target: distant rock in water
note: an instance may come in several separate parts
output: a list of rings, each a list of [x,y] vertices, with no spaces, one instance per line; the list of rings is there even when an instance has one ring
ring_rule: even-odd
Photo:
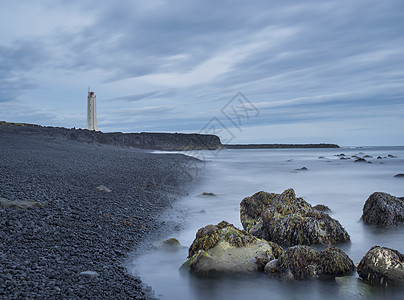
[[[400,173],[395,175],[394,176],[394,177],[399,178],[399,177],[404,178],[404,174]]]
[[[355,162],[365,162],[367,161],[363,158],[358,158],[353,162],[357,163]]]
[[[377,159],[382,159],[382,157],[380,156],[378,156]]]
[[[373,156],[369,155],[365,155],[364,158],[373,158]]]
[[[389,154],[388,154],[388,158],[395,158],[398,157],[393,155]]]
[[[398,251],[385,247],[375,246],[368,251],[357,266],[357,272],[361,278],[372,285],[383,286],[397,286],[404,287],[404,255]]]
[[[362,219],[365,224],[374,225],[380,225],[384,226],[395,225],[400,225],[404,224],[404,197],[396,197],[386,193],[382,192],[376,192],[369,196],[369,197],[365,203],[363,209]]]
[[[314,278],[322,278],[326,279],[350,275],[355,270],[355,266],[353,262],[346,253],[339,249],[334,247],[330,247],[320,252],[311,247],[302,245],[298,245],[289,248],[284,252],[280,256],[277,261],[271,261],[266,265],[264,269],[266,273],[275,277],[281,277],[292,278],[298,280],[306,280]]]
[[[300,171],[308,171],[308,168],[307,167],[303,167],[299,169],[295,169],[295,170]]]
[[[244,230],[255,236],[287,246],[300,245],[323,244],[334,244],[347,242],[351,241],[349,235],[337,220],[333,219],[327,214],[313,209],[311,205],[301,198],[297,198],[293,189],[288,189],[281,194],[269,193],[261,191],[249,197],[244,198],[240,204],[240,217]]]
[[[188,260],[180,267],[187,269],[192,272],[199,273],[247,273],[263,271],[266,264],[270,261],[279,257],[283,250],[280,246],[275,243],[259,239],[236,228],[227,222],[223,221],[216,225],[208,225],[198,230],[196,237],[189,249],[189,253]]]
[[[312,208],[318,211],[327,212],[331,212],[331,209],[328,207],[324,205],[320,204],[316,205]]]
[[[209,192],[204,192],[200,195],[203,196],[208,196],[212,197],[213,195],[213,197],[217,195],[216,194]]]

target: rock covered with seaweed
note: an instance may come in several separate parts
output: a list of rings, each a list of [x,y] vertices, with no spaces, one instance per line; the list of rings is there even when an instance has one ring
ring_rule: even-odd
[[[373,225],[390,226],[400,225],[404,224],[404,197],[396,197],[384,192],[376,192],[371,194],[365,203],[363,209],[362,219],[365,224]]]
[[[256,193],[250,197],[244,198],[240,204],[240,217],[244,230],[256,237],[275,242],[286,246],[301,245],[324,244],[328,245],[342,243],[350,241],[350,236],[338,221],[332,218],[328,214],[316,210],[307,202],[302,198],[297,198],[293,189],[288,189],[281,194],[269,193],[262,191]]]
[[[397,286],[404,287],[404,254],[403,254],[396,250],[385,247],[375,246],[368,251],[357,266],[357,272],[361,278],[372,285],[383,286]]]
[[[277,258],[283,253],[283,249],[275,243],[259,239],[242,231],[227,222],[223,221],[216,225],[208,225],[198,230],[196,237],[189,249],[188,259],[181,268],[185,268],[192,272],[199,273],[247,273],[263,271],[266,264],[270,261]]]
[[[270,275],[276,277],[287,278],[299,280],[306,280],[314,278],[319,278],[326,279],[350,275],[355,270],[355,266],[353,262],[346,253],[339,249],[334,247],[330,247],[320,252],[310,246],[302,245],[298,245],[289,248],[282,253],[279,258],[268,263],[265,267],[265,272]]]

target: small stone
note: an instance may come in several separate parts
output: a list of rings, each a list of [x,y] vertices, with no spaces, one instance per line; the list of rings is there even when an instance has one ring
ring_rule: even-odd
[[[99,273],[98,273],[94,271],[88,270],[86,271],[80,272],[80,274],[78,275],[89,278],[94,278],[99,276]]]
[[[112,190],[108,188],[103,185],[99,185],[101,186],[97,186],[96,189],[101,192],[110,193],[111,191]]]

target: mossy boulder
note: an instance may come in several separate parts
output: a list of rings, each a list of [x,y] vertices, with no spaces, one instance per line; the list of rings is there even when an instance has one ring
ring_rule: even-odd
[[[355,270],[355,266],[353,262],[345,252],[338,248],[334,247],[329,247],[321,252],[318,256],[317,261],[317,273],[320,278],[339,277],[345,276],[351,274]]]
[[[158,250],[175,251],[180,249],[183,247],[180,243],[176,238],[170,238],[165,240],[164,240],[157,243],[153,245],[154,249]]]
[[[350,241],[350,236],[341,225],[338,221],[332,218],[328,214],[316,210],[307,202],[301,198],[297,198],[293,189],[288,189],[281,194],[269,193],[261,191],[249,197],[244,198],[240,204],[240,217],[244,230],[259,238],[261,238],[287,246],[300,245],[325,244],[336,244]]]
[[[365,224],[374,225],[387,226],[404,225],[404,197],[396,197],[386,193],[382,192],[376,192],[371,194],[365,203],[363,209],[362,219]]]
[[[196,237],[189,249],[188,260],[181,266],[192,272],[199,273],[248,273],[252,272],[263,271],[266,264],[283,253],[283,249],[275,243],[260,239],[248,234],[244,231],[238,229],[227,222],[223,221],[216,225],[208,225],[198,230]]]
[[[266,273],[275,277],[286,278],[292,278],[298,280],[306,280],[314,278],[319,278],[326,279],[349,275],[355,270],[354,262],[341,250],[334,247],[330,247],[320,252],[310,246],[302,245],[298,245],[288,248],[285,252],[279,256],[278,260],[271,261],[266,265],[264,269]]]
[[[381,286],[397,286],[404,287],[404,255],[396,250],[385,247],[375,246],[368,251],[357,266],[357,272],[361,278],[372,285]]]

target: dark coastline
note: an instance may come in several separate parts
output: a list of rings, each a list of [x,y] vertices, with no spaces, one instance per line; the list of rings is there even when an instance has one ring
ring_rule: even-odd
[[[44,204],[43,208],[24,209],[0,208],[0,299],[150,299],[155,298],[149,288],[144,286],[140,278],[129,275],[124,266],[130,251],[141,251],[138,246],[150,237],[165,231],[173,232],[175,224],[166,224],[159,216],[178,198],[185,195],[196,181],[191,171],[199,164],[199,160],[180,154],[153,154],[140,150],[97,143],[81,142],[60,135],[34,134],[0,129],[0,198],[16,201],[38,201]],[[113,191],[105,194],[95,188],[101,184]],[[86,271],[97,272],[92,275],[79,274]]]
[[[222,146],[226,149],[279,149],[298,148],[340,148],[338,145],[334,144],[329,144],[322,143],[318,144],[226,144]]]
[[[10,132],[18,134],[28,135],[43,136],[50,140],[54,140],[63,138],[88,143],[97,143],[118,146],[131,147],[139,149],[143,149],[164,150],[169,151],[173,150],[177,151],[202,150],[213,150],[223,147],[218,136],[205,134],[163,133],[148,133],[144,132],[138,133],[126,133],[118,132],[106,133],[99,131],[92,131],[83,129],[56,127],[45,127],[33,124],[17,123],[8,123],[0,120],[0,131]]]

